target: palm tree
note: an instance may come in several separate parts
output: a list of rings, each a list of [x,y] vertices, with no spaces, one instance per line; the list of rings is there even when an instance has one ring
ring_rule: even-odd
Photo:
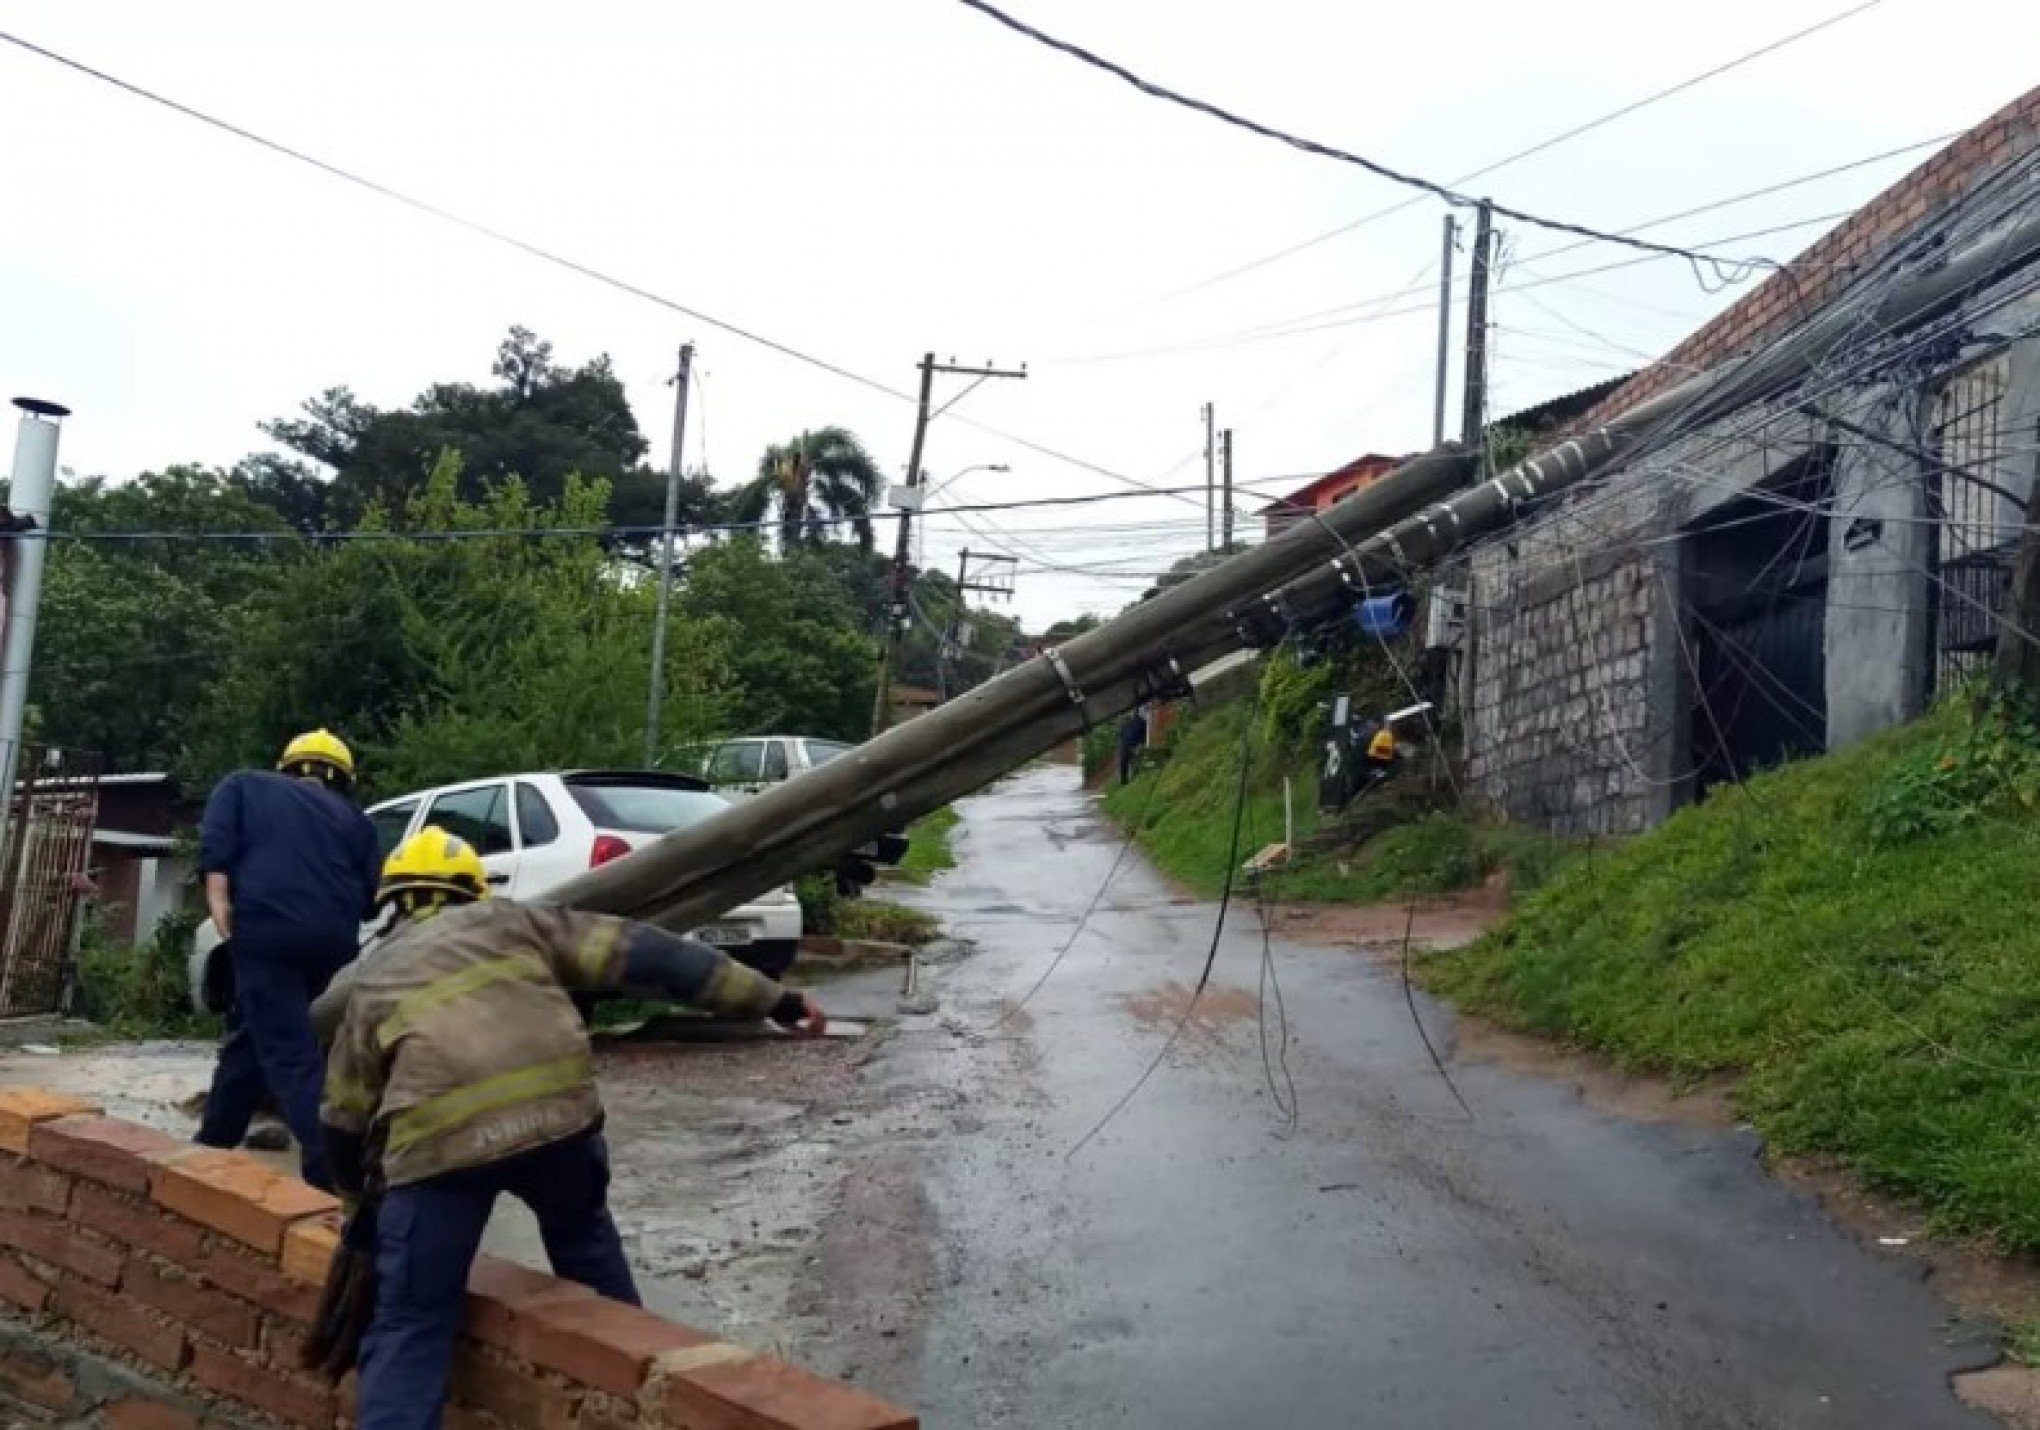
[[[872,550],[874,538],[871,514],[884,484],[883,474],[855,436],[841,427],[829,427],[803,432],[791,442],[769,446],[761,458],[756,478],[737,493],[734,515],[741,521],[761,521],[776,510],[783,550],[826,542],[834,526],[847,520],[862,551]]]

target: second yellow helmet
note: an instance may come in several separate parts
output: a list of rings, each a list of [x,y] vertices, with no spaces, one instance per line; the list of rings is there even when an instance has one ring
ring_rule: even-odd
[[[377,895],[379,902],[410,892],[433,892],[451,894],[461,899],[476,900],[487,898],[486,870],[474,846],[438,826],[428,825],[394,848],[384,863]]]

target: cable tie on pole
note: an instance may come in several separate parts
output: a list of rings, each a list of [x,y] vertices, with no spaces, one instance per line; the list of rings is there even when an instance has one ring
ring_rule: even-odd
[[[1078,709],[1086,731],[1095,723],[1088,708],[1085,695],[1069,667],[1060,647],[1050,647],[1043,654],[1062,683],[1072,702]]]

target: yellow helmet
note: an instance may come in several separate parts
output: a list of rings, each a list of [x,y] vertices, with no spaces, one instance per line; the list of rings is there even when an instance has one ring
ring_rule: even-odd
[[[336,776],[351,782],[355,774],[354,758],[347,745],[329,731],[322,728],[299,735],[288,743],[279,759],[277,769],[288,773],[313,775],[329,778]]]
[[[410,894],[451,895],[466,902],[487,898],[486,870],[474,846],[438,826],[428,825],[398,845],[384,862],[377,895],[378,903]]]

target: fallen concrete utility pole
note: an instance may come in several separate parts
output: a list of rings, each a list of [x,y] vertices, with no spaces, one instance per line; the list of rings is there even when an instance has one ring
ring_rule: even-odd
[[[1332,614],[1372,587],[1393,582],[1512,520],[1519,504],[1552,496],[1607,469],[1674,425],[1695,427],[1774,395],[1865,335],[1886,336],[1930,318],[1971,292],[2040,258],[2040,218],[2034,218],[1939,266],[1922,270],[1870,303],[1843,297],[1774,347],[1721,370],[1701,375],[1465,492],[1473,458],[1453,447],[1429,453],[1276,537],[823,766],[564,884],[553,898],[573,907],[646,919],[677,930],[699,926],[751,897],[833,862],[873,839],[994,780],[1091,725],[1110,720],[1147,698],[1184,691],[1189,674],[1236,650],[1274,644],[1285,632]],[[336,1015],[344,984],[321,1003],[321,1022]]]

